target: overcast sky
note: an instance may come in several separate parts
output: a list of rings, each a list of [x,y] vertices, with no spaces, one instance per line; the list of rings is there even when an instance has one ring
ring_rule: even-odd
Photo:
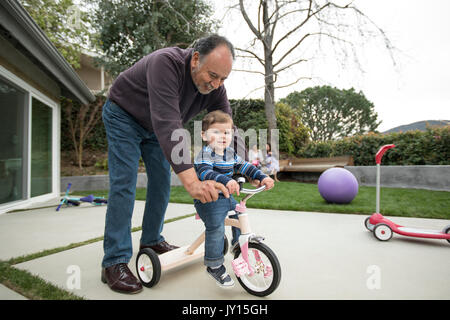
[[[384,131],[393,127],[421,120],[450,120],[450,20],[447,16],[450,12],[450,0],[440,0],[421,1],[415,0],[355,0],[354,4],[384,30],[394,45],[401,51],[397,53],[397,65],[395,66],[386,50],[382,49],[380,43],[370,42],[364,48],[361,62],[364,73],[354,66],[337,67],[331,50],[327,50],[327,59],[313,62],[308,68],[299,67],[285,74],[278,84],[290,83],[290,75],[303,73],[314,78],[310,81],[304,81],[286,89],[276,90],[276,101],[295,90],[299,91],[310,86],[327,84],[342,89],[354,88],[362,91],[368,99],[374,103],[378,117],[382,122],[378,129]],[[252,36],[245,23],[236,10],[224,17],[224,4],[229,1],[211,0],[218,10],[215,16],[223,21],[223,27],[218,32],[228,37],[236,46],[243,46]],[[263,85],[263,76],[234,71],[225,83],[230,98],[263,98],[263,89],[252,91]],[[245,66],[251,69],[261,70],[258,64]],[[235,63],[236,67],[243,67]]]

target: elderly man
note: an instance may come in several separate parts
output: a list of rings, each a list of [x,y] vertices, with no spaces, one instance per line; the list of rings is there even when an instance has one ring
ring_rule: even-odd
[[[103,116],[108,142],[108,159],[110,182],[104,237],[104,253],[101,278],[112,290],[124,293],[136,293],[142,291],[142,286],[138,279],[132,274],[127,265],[132,256],[131,221],[134,204],[139,160],[142,156],[147,171],[148,181],[146,201],[140,243],[140,248],[150,247],[159,254],[178,248],[167,243],[162,235],[164,216],[169,201],[171,174],[171,166],[190,195],[204,203],[218,200],[218,188],[228,197],[229,193],[224,186],[213,181],[200,181],[191,163],[180,163],[171,159],[172,148],[180,142],[170,140],[174,130],[183,128],[183,124],[203,110],[221,110],[231,115],[231,109],[223,83],[231,71],[234,58],[234,50],[232,45],[226,38],[215,35],[196,40],[194,48],[184,49],[175,47],[160,49],[144,57],[130,68],[119,75],[111,87],[108,99],[103,108]],[[236,141],[242,149],[243,141],[236,134]]]

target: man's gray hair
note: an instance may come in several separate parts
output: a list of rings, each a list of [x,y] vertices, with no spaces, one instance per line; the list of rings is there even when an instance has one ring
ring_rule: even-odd
[[[226,38],[222,36],[215,34],[213,34],[206,37],[201,38],[195,41],[193,44],[194,51],[195,51],[199,52],[200,58],[201,59],[207,55],[213,50],[217,47],[221,45],[226,45],[229,49],[233,58],[233,60],[235,59],[235,55],[234,48],[230,41]]]

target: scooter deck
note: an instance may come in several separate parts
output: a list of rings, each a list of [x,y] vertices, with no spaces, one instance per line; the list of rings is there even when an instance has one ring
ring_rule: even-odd
[[[443,239],[450,238],[450,235],[436,230],[429,230],[416,228],[406,227],[401,226],[396,229],[398,229],[398,233],[403,235],[430,238],[439,238]]]
[[[159,255],[160,262],[162,271],[166,271],[170,269],[174,268],[178,266],[195,260],[200,258],[204,256],[204,245],[199,246],[192,254],[188,254],[187,251],[190,246],[191,245],[188,245],[172,250],[163,254]]]

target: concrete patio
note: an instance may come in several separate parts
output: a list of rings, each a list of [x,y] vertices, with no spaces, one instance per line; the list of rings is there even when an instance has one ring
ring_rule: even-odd
[[[277,254],[282,268],[281,284],[274,293],[264,299],[249,295],[237,282],[232,290],[219,289],[206,273],[201,259],[184,266],[163,273],[160,281],[153,289],[146,288],[138,295],[126,295],[113,292],[100,281],[101,260],[103,253],[103,242],[99,241],[15,265],[19,269],[28,271],[57,286],[87,299],[125,299],[148,300],[174,299],[203,300],[268,300],[339,299],[450,299],[450,245],[447,241],[411,238],[395,235],[389,242],[380,242],[363,226],[366,216],[359,215],[248,209],[253,231],[266,237],[265,243]],[[103,236],[105,208],[87,205],[65,208],[58,212],[53,208],[36,209],[0,215],[0,259],[4,260],[48,249],[56,248]],[[189,217],[164,224],[163,234],[169,242],[178,245],[189,244],[203,229],[202,221]],[[396,223],[419,228],[442,230],[450,221],[444,220],[391,217]],[[187,215],[195,212],[194,205],[170,203],[165,219]],[[144,201],[137,201],[131,226],[136,227],[141,224]],[[0,285],[0,299],[24,299],[20,295]],[[130,263],[130,269],[135,273],[135,260],[141,231],[133,232],[134,255]],[[79,270],[80,284],[78,288],[71,288],[69,279],[74,269]],[[230,272],[231,254],[226,255],[226,265]],[[227,233],[230,239],[232,234],[227,229]]]

